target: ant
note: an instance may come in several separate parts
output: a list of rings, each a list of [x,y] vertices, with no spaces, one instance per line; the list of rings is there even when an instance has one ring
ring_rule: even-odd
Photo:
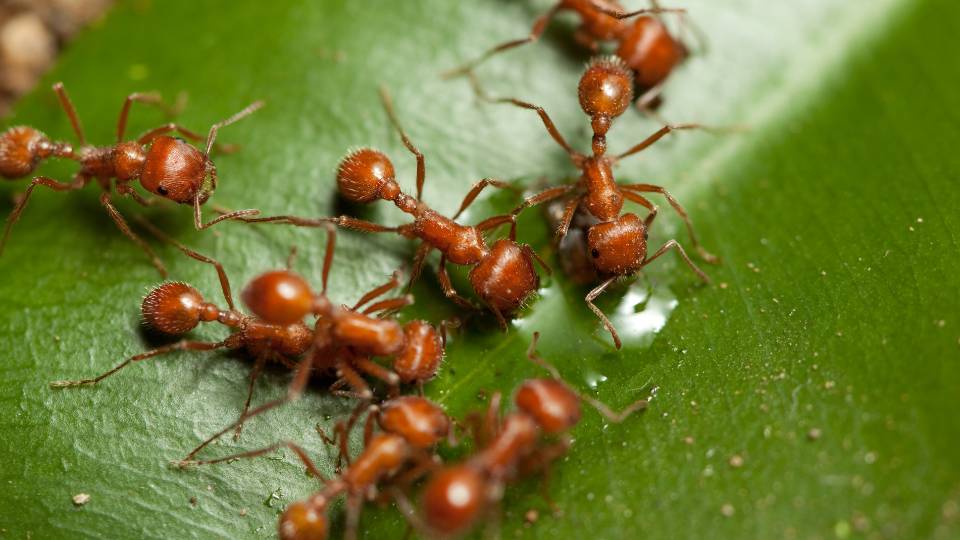
[[[241,218],[247,222],[276,222],[304,226],[317,226],[329,223],[364,232],[394,232],[411,239],[419,238],[422,242],[416,252],[410,284],[418,278],[427,255],[434,249],[441,252],[437,276],[445,296],[463,307],[474,308],[473,304],[456,293],[446,269],[446,263],[470,266],[469,279],[476,294],[496,316],[502,327],[506,328],[505,314],[510,314],[522,306],[539,287],[539,277],[534,266],[534,259],[549,273],[549,268],[529,246],[516,242],[516,216],[512,214],[491,217],[474,226],[461,225],[455,221],[473,202],[484,188],[491,186],[503,189],[516,189],[503,181],[487,178],[478,181],[467,194],[456,214],[451,218],[443,216],[424,203],[421,198],[426,173],[424,156],[408,138],[394,112],[391,99],[385,88],[380,88],[380,94],[383,105],[391,123],[398,132],[406,148],[415,156],[417,164],[416,199],[402,192],[396,180],[393,164],[385,154],[372,148],[362,148],[347,155],[339,165],[336,178],[340,194],[353,203],[369,203],[378,199],[391,201],[402,211],[414,217],[414,222],[397,227],[389,227],[347,216],[313,219],[285,216],[258,218]],[[509,236],[488,245],[482,234],[506,223],[511,224]]]
[[[618,350],[622,344],[614,326],[593,301],[620,277],[632,275],[671,249],[676,249],[684,261],[702,281],[709,283],[709,277],[694,264],[677,240],[669,240],[649,257],[647,249],[648,232],[659,210],[641,193],[658,193],[664,196],[686,225],[692,244],[705,261],[712,264],[719,262],[718,258],[705,250],[699,243],[687,213],[675,198],[663,187],[651,184],[616,184],[612,169],[620,160],[643,151],[674,130],[709,129],[699,124],[666,125],[639,143],[617,156],[607,155],[606,135],[614,120],[625,112],[633,98],[633,74],[618,56],[593,58],[579,81],[578,95],[581,108],[590,118],[592,130],[592,155],[582,154],[573,149],[561,134],[546,111],[542,107],[513,98],[491,98],[482,93],[484,99],[496,103],[508,103],[537,112],[550,136],[564,149],[581,175],[576,183],[548,188],[525,199],[512,213],[516,216],[526,208],[568,196],[556,232],[557,241],[562,242],[576,216],[580,227],[586,229],[584,246],[594,271],[603,281],[585,296],[586,303],[610,333]],[[650,211],[644,220],[633,213],[623,211],[624,199],[637,203]]]
[[[346,454],[345,431],[341,431],[341,456],[347,456],[347,467],[328,481],[301,447],[289,441],[280,442],[264,448],[216,459],[180,462],[182,466],[211,464],[263,455],[284,447],[291,449],[305,465],[310,473],[323,482],[324,488],[308,499],[292,503],[283,511],[278,524],[278,535],[283,540],[321,540],[327,538],[329,521],[325,514],[332,500],[345,493],[347,520],[345,538],[356,539],[360,513],[364,501],[385,500],[384,496],[378,494],[378,487],[386,487],[385,496],[404,497],[400,491],[439,465],[432,448],[450,433],[450,420],[440,407],[428,399],[418,396],[402,396],[386,401],[380,406],[370,406],[364,430],[364,450],[351,462]],[[382,432],[373,434],[374,420],[380,427]]]
[[[0,255],[12,230],[37,186],[44,186],[59,192],[80,190],[95,179],[101,188],[100,202],[120,230],[143,250],[163,277],[167,275],[165,267],[147,243],[133,232],[112,201],[111,192],[130,197],[143,206],[151,206],[157,200],[144,198],[129,184],[136,179],[147,191],[180,204],[192,204],[194,209],[194,223],[197,230],[206,229],[224,220],[257,214],[258,210],[243,210],[224,214],[206,223],[202,222],[200,206],[211,196],[217,185],[217,169],[209,157],[219,130],[244,118],[262,107],[263,101],[256,101],[232,116],[210,127],[203,152],[181,139],[166,135],[174,131],[194,142],[203,140],[202,136],[175,123],[169,123],[151,130],[134,140],[124,141],[129,110],[134,102],[163,105],[157,94],[136,93],[126,96],[118,121],[116,143],[108,146],[93,146],[88,144],[75,109],[62,83],[58,82],[53,87],[78,139],[79,147],[63,141],[53,141],[37,129],[27,126],[15,126],[0,134],[0,176],[10,179],[22,178],[32,173],[43,160],[53,157],[67,158],[79,162],[80,168],[72,182],[66,183],[44,176],[35,177],[9,216],[0,245]]]
[[[462,75],[473,75],[473,71],[479,64],[500,53],[516,47],[537,41],[555,16],[564,11],[571,11],[579,15],[581,22],[573,37],[580,44],[594,53],[599,52],[599,42],[614,42],[616,46],[616,55],[623,59],[634,75],[634,81],[639,95],[636,104],[641,111],[648,112],[658,105],[663,85],[673,70],[689,56],[690,51],[682,41],[672,35],[659,15],[666,13],[679,14],[686,28],[686,9],[662,8],[656,0],[651,0],[651,8],[627,11],[615,0],[558,0],[552,7],[536,19],[528,36],[498,44],[464,65],[444,74],[446,78]],[[637,17],[632,23],[625,20]]]
[[[439,534],[445,537],[464,533],[483,515],[502,498],[504,485],[515,480],[520,476],[540,470],[544,471],[544,488],[549,474],[549,465],[567,452],[572,442],[567,434],[581,419],[581,401],[586,401],[611,422],[618,423],[647,406],[649,399],[638,400],[618,414],[602,402],[572,389],[562,378],[556,368],[535,353],[540,333],[535,332],[527,352],[527,358],[550,373],[551,377],[530,379],[522,383],[514,394],[515,411],[503,418],[499,418],[501,397],[499,392],[493,395],[482,421],[474,424],[478,451],[464,462],[444,467],[433,474],[425,486],[422,497],[423,521],[411,507],[398,500],[398,504],[411,523],[433,536]]]

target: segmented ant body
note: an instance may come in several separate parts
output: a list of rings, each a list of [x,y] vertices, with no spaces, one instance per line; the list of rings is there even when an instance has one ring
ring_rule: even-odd
[[[617,56],[623,59],[627,67],[633,72],[638,96],[637,105],[644,112],[656,107],[664,83],[675,68],[689,56],[689,50],[680,39],[674,37],[658,15],[665,13],[685,14],[685,10],[661,8],[655,0],[651,0],[652,8],[627,11],[616,0],[559,0],[546,12],[535,20],[530,33],[527,37],[498,44],[465,65],[447,73],[448,76],[470,74],[477,66],[491,57],[508,50],[538,40],[554,17],[560,13],[567,11],[578,14],[581,22],[573,37],[581,45],[595,53],[599,51],[601,43],[614,43]],[[625,20],[636,17],[633,21]]]
[[[676,249],[688,266],[706,283],[710,279],[693,263],[680,244],[673,240],[667,242],[650,256],[647,250],[648,231],[658,213],[658,208],[641,193],[657,193],[662,194],[685,223],[692,243],[704,260],[713,263],[718,259],[701,247],[685,210],[665,188],[651,184],[617,184],[612,169],[621,160],[642,151],[673,131],[704,128],[696,124],[667,125],[621,154],[613,156],[607,154],[606,135],[614,120],[627,109],[633,94],[632,74],[618,57],[600,57],[592,60],[579,82],[579,100],[582,110],[590,117],[593,134],[591,155],[580,154],[569,145],[544,109],[536,105],[511,98],[494,99],[484,96],[489,101],[508,103],[537,112],[551,137],[565,150],[581,175],[576,183],[548,188],[528,198],[512,212],[516,214],[532,206],[567,197],[556,233],[557,240],[562,242],[575,218],[586,233],[581,240],[594,271],[604,281],[586,296],[585,301],[611,334],[617,348],[621,348],[621,341],[611,322],[592,302],[610,285],[620,277],[632,275],[671,249]],[[632,212],[622,212],[625,200],[637,203],[649,210],[647,217],[642,219]]]
[[[565,383],[555,368],[535,353],[539,334],[535,333],[527,353],[528,358],[551,373],[552,377],[527,380],[519,386],[514,396],[515,411],[500,419],[500,393],[494,395],[476,434],[478,451],[464,462],[447,466],[431,475],[424,489],[422,497],[422,522],[412,508],[400,507],[411,522],[431,536],[438,535],[446,537],[465,533],[502,498],[504,486],[522,475],[542,470],[547,474],[551,463],[565,454],[571,443],[567,434],[581,419],[581,401],[587,401],[612,422],[620,422],[636,411],[646,407],[648,400],[639,400],[618,413],[591,397],[580,394]]]
[[[505,316],[520,308],[539,287],[539,277],[534,266],[535,260],[548,270],[530,247],[515,241],[516,216],[510,214],[491,217],[474,226],[462,225],[455,221],[487,186],[514,189],[502,181],[487,178],[476,183],[464,199],[457,213],[450,219],[432,209],[420,199],[426,174],[424,156],[411,142],[394,114],[389,95],[381,89],[381,96],[388,116],[408,149],[417,158],[416,198],[403,193],[396,180],[393,164],[386,155],[376,149],[364,148],[348,154],[338,166],[337,181],[340,194],[351,202],[368,203],[380,199],[391,201],[402,211],[414,217],[415,222],[397,227],[388,227],[347,216],[313,219],[284,216],[243,219],[248,222],[274,222],[305,226],[315,226],[331,223],[363,232],[391,232],[422,241],[416,253],[411,283],[417,279],[427,256],[434,248],[441,252],[437,276],[446,296],[460,305],[473,308],[473,304],[456,293],[446,269],[447,263],[471,267],[469,279],[476,295],[496,315],[502,326],[506,327]],[[511,226],[509,237],[497,240],[490,246],[484,238],[484,233],[508,222]]]
[[[278,525],[279,537],[284,540],[322,540],[328,537],[329,520],[326,515],[330,502],[341,494],[345,495],[347,517],[345,538],[352,539],[356,537],[362,503],[390,497],[403,497],[401,490],[438,466],[432,448],[450,432],[450,420],[439,406],[424,397],[404,396],[389,400],[380,406],[371,407],[364,430],[364,450],[333,479],[327,480],[301,447],[291,442],[284,441],[262,449],[211,460],[180,462],[183,466],[219,463],[235,459],[255,457],[286,447],[294,451],[312,474],[323,481],[324,488],[308,499],[293,503],[287,507],[281,516]],[[341,431],[341,456],[346,453],[346,431]],[[381,428],[379,433],[373,434],[374,419]]]
[[[255,102],[231,117],[212,126],[208,134],[203,152],[184,141],[166,134],[175,132],[192,141],[204,140],[201,135],[174,123],[169,123],[149,131],[136,140],[124,141],[128,114],[132,103],[137,102],[159,105],[163,102],[153,94],[130,94],[125,100],[118,120],[116,144],[98,147],[87,144],[78,116],[62,84],[57,82],[53,87],[78,139],[78,148],[67,142],[50,140],[45,134],[29,126],[15,126],[0,134],[0,176],[11,179],[21,178],[31,174],[42,161],[52,157],[71,159],[80,163],[80,168],[72,182],[66,183],[42,176],[35,177],[9,216],[0,246],[0,254],[12,230],[37,186],[44,186],[56,191],[77,191],[96,179],[102,190],[100,202],[121,231],[143,249],[162,276],[166,277],[166,269],[147,243],[132,231],[112,202],[111,193],[115,190],[117,194],[131,197],[143,206],[150,206],[155,200],[142,197],[131,184],[135,180],[147,191],[177,203],[194,205],[194,225],[199,231],[224,220],[257,214],[257,210],[243,210],[222,215],[206,223],[202,222],[200,206],[212,195],[217,183],[217,168],[209,157],[219,129],[240,120],[262,107],[262,101]]]

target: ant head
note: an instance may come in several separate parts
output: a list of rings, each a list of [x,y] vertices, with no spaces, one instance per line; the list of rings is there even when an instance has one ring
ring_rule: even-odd
[[[385,431],[396,434],[402,437],[415,447],[425,449],[431,447],[447,436],[450,426],[449,418],[441,408],[428,399],[417,396],[404,396],[387,401],[382,407],[378,420],[380,427]]]
[[[298,501],[291,504],[287,507],[281,516],[278,525],[278,535],[281,540],[325,540],[328,536],[328,522],[325,513],[325,504],[315,504],[311,501]]]
[[[420,320],[414,320],[405,324],[403,328],[405,345],[393,362],[393,368],[403,383],[424,382],[433,378],[436,374],[444,354],[444,346],[436,329],[430,324]]]
[[[477,470],[467,465],[461,465],[446,468],[437,473],[430,479],[423,492],[422,505],[425,520],[430,529],[444,535],[452,535],[466,531],[483,512],[487,495],[487,487],[483,477]]]
[[[581,78],[578,89],[580,105],[584,112],[592,118],[602,117],[607,119],[606,128],[609,128],[609,120],[623,114],[629,107],[633,99],[633,90],[634,84],[632,72],[618,56],[604,56],[593,58]]]
[[[212,305],[206,304],[200,293],[194,288],[182,282],[166,282],[156,287],[147,294],[143,300],[141,310],[143,319],[149,327],[165,334],[178,335],[188,332],[197,326],[201,320],[211,320],[216,318],[216,314],[206,313],[211,309],[216,309]]]
[[[595,269],[600,273],[606,275],[628,275],[640,269],[646,255],[646,248],[647,230],[645,224],[636,214],[626,213],[614,221],[599,223],[592,226],[588,232],[587,239],[587,244]]]
[[[539,276],[536,271],[531,252],[510,239],[500,239],[492,245],[488,254],[469,272],[469,278],[478,296],[492,308],[503,313],[509,313],[520,307],[527,298],[539,288]]]
[[[537,424],[547,433],[558,433],[569,430],[579,422],[581,415],[579,396],[564,384],[556,379],[540,378],[525,381],[518,389],[514,397],[514,401],[519,409],[536,419]]]
[[[300,276],[288,270],[278,270],[264,273],[253,279],[242,292],[242,300],[254,315],[271,324],[288,325],[300,322],[308,314],[313,310],[314,304],[313,293],[308,283]]]
[[[364,203],[380,198],[391,200],[400,193],[399,188],[395,180],[395,171],[392,163],[387,156],[380,151],[369,148],[361,148],[350,153],[342,161],[337,170],[337,182],[339,191],[343,197],[353,202]]]
[[[179,203],[191,204],[199,192],[199,203],[204,204],[216,187],[216,168],[205,154],[183,140],[168,136],[158,136],[151,144],[146,156],[140,176],[140,183],[148,191]]]
[[[0,176],[7,178],[18,178],[29,175],[36,167],[41,156],[41,146],[50,142],[42,132],[27,126],[15,126],[0,134]]]

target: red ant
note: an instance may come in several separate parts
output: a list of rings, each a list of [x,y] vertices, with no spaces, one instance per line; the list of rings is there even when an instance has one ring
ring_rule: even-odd
[[[517,410],[500,419],[500,392],[494,394],[476,434],[478,452],[464,462],[444,468],[432,475],[425,486],[422,497],[423,522],[404,500],[398,498],[398,504],[410,522],[431,536],[439,534],[445,537],[464,533],[502,498],[504,485],[527,473],[543,470],[547,480],[550,464],[568,451],[571,441],[566,434],[579,422],[581,415],[581,402],[585,400],[611,422],[621,422],[633,413],[646,407],[649,399],[638,400],[618,414],[601,402],[574,390],[564,382],[556,368],[537,355],[536,349],[539,333],[534,333],[527,355],[528,359],[549,372],[552,377],[526,380],[515,392],[514,401]]]
[[[552,19],[562,11],[571,11],[580,16],[581,24],[573,35],[576,41],[594,53],[599,52],[599,42],[616,42],[616,53],[633,72],[636,86],[640,95],[636,104],[641,111],[648,111],[656,106],[664,83],[674,69],[688,57],[690,51],[683,42],[672,35],[660,17],[655,15],[666,13],[686,14],[686,9],[661,8],[656,0],[651,0],[652,8],[627,11],[615,0],[559,0],[546,12],[536,19],[528,36],[496,45],[475,59],[461,67],[446,73],[447,77],[472,73],[477,66],[491,57],[510,49],[533,42],[539,39]],[[631,23],[624,19],[639,16]]]
[[[710,279],[696,266],[676,240],[668,241],[649,257],[647,251],[648,231],[658,213],[657,207],[640,193],[658,193],[664,196],[686,225],[691,241],[702,258],[709,263],[719,262],[715,256],[705,251],[699,243],[687,213],[675,198],[663,187],[651,184],[616,184],[612,169],[621,160],[644,150],[674,130],[705,129],[699,124],[667,125],[626,151],[616,156],[607,155],[606,135],[614,120],[628,108],[633,96],[632,73],[618,57],[597,57],[592,60],[579,81],[579,100],[582,110],[590,117],[593,134],[591,155],[584,155],[573,149],[560,133],[543,107],[511,98],[494,99],[482,94],[485,100],[501,103],[508,103],[537,112],[551,137],[564,149],[581,175],[575,184],[548,188],[528,198],[512,212],[515,216],[527,208],[569,195],[555,235],[559,241],[565,237],[579,210],[581,225],[587,229],[585,247],[594,270],[603,279],[602,283],[587,294],[584,300],[610,333],[617,348],[621,348],[621,341],[611,322],[592,302],[618,278],[633,274],[674,247],[686,263],[705,283]],[[624,199],[637,203],[650,211],[644,220],[633,213],[622,211]]]
[[[450,420],[439,406],[424,397],[404,396],[389,400],[379,407],[372,406],[364,427],[364,451],[351,462],[348,457],[347,468],[332,479],[326,480],[304,450],[293,442],[285,441],[257,450],[211,460],[181,462],[181,465],[213,464],[240,458],[256,457],[284,447],[290,448],[301,460],[312,475],[324,483],[323,489],[306,500],[295,502],[288,506],[281,516],[278,525],[279,537],[283,540],[321,540],[328,537],[328,520],[326,513],[331,500],[345,493],[347,518],[345,538],[356,539],[360,513],[364,501],[384,500],[378,493],[378,487],[388,486],[386,495],[402,496],[400,489],[407,486],[437,466],[437,460],[431,449],[450,433]],[[341,431],[341,456],[346,454],[345,431]],[[373,434],[374,419],[380,425],[381,433]]]
[[[43,160],[54,156],[79,161],[80,169],[72,182],[66,183],[44,176],[35,177],[9,216],[0,246],[1,254],[14,225],[27,205],[34,189],[39,185],[61,192],[79,190],[95,179],[101,188],[100,202],[121,231],[144,250],[164,278],[167,274],[165,267],[146,242],[134,233],[111,201],[111,192],[115,189],[120,196],[129,196],[143,206],[150,206],[156,200],[143,198],[129,183],[138,179],[143,188],[159,196],[181,204],[192,204],[194,208],[194,225],[199,231],[227,219],[258,214],[257,210],[243,210],[224,214],[206,223],[202,222],[200,206],[212,195],[217,183],[217,169],[209,157],[219,129],[239,121],[263,106],[263,101],[257,101],[225,120],[211,126],[203,152],[182,140],[165,134],[175,131],[191,141],[202,141],[202,136],[175,123],[169,123],[151,130],[135,140],[124,142],[128,113],[133,102],[162,105],[159,97],[153,94],[133,93],[125,99],[117,124],[117,136],[115,145],[99,147],[88,145],[76,111],[62,84],[58,82],[53,87],[78,139],[79,147],[75,148],[70,143],[50,140],[45,134],[29,126],[15,126],[0,134],[0,176],[11,179],[22,178],[32,173]]]
[[[532,261],[537,260],[545,270],[550,271],[528,245],[516,243],[516,217],[510,214],[491,217],[474,226],[461,225],[453,221],[469,207],[483,189],[489,186],[505,189],[514,189],[503,181],[487,178],[476,183],[465,197],[457,213],[451,219],[443,216],[422,202],[421,197],[426,172],[424,156],[411,142],[395,115],[390,97],[385,89],[381,88],[381,98],[388,117],[408,150],[415,156],[417,163],[416,198],[403,193],[396,180],[393,164],[386,155],[375,149],[363,148],[348,154],[338,166],[337,181],[340,194],[351,202],[366,203],[379,199],[391,201],[402,211],[414,217],[414,222],[397,227],[388,227],[347,216],[331,218],[308,219],[289,216],[243,219],[248,222],[279,222],[302,226],[315,226],[330,223],[365,232],[395,232],[412,239],[417,238],[423,241],[416,253],[410,284],[418,278],[427,255],[434,249],[441,252],[437,277],[446,296],[462,306],[472,308],[473,304],[456,293],[446,269],[446,263],[470,266],[469,279],[476,294],[497,317],[502,326],[506,328],[504,316],[518,309],[539,288],[539,277]],[[509,236],[488,246],[482,234],[506,223],[511,223]]]
[[[403,326],[395,321],[370,317],[374,313],[390,311],[412,303],[412,298],[404,297],[369,303],[398,285],[398,276],[365,294],[352,308],[334,306],[326,296],[327,284],[335,246],[335,230],[330,226],[322,276],[323,290],[315,295],[304,279],[289,270],[267,272],[253,279],[243,292],[241,297],[254,316],[243,314],[235,309],[229,280],[221,264],[176,242],[148,223],[143,223],[155,234],[173,244],[191,258],[213,265],[217,271],[227,310],[206,301],[196,289],[182,282],[166,282],[153,289],[142,302],[142,317],[149,327],[167,335],[184,335],[202,322],[216,321],[234,330],[225,340],[216,343],[186,340],[136,355],[93,379],[53,382],[50,387],[59,388],[96,384],[134,362],[181,350],[246,349],[256,360],[241,418],[234,426],[239,434],[248,411],[255,382],[266,363],[272,359],[298,372],[296,392],[301,392],[313,363],[322,369],[335,370],[340,378],[332,388],[336,393],[344,385],[352,386],[360,397],[370,400],[372,393],[357,370],[381,379],[394,388],[394,394],[401,382],[421,383],[434,377],[443,356],[443,345],[435,329],[422,321],[412,321]],[[367,355],[393,355],[395,371],[388,370],[369,359]],[[310,312],[320,318],[312,330],[301,321]],[[308,361],[299,365],[291,360],[309,353]],[[257,409],[278,404],[272,402]],[[209,439],[193,453],[213,440]]]

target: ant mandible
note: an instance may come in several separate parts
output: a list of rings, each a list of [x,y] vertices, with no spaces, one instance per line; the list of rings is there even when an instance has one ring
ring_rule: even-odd
[[[380,95],[389,120],[398,132],[406,148],[415,156],[417,164],[416,199],[402,192],[396,180],[393,164],[385,154],[372,148],[362,148],[347,155],[336,170],[339,193],[350,202],[367,203],[380,199],[391,201],[402,211],[414,217],[414,222],[397,227],[389,227],[347,216],[313,219],[285,216],[242,219],[248,222],[273,222],[315,227],[329,222],[363,232],[395,232],[412,239],[419,238],[422,242],[416,253],[410,284],[418,278],[427,255],[434,249],[441,252],[438,270],[438,278],[445,295],[461,306],[472,308],[473,304],[456,293],[446,269],[446,262],[471,267],[469,279],[476,294],[495,315],[502,326],[506,328],[505,316],[520,308],[539,287],[539,277],[534,266],[534,259],[549,273],[548,268],[529,246],[516,242],[516,216],[511,214],[490,217],[474,226],[462,225],[455,221],[473,202],[484,188],[491,186],[504,189],[515,189],[501,180],[487,178],[477,182],[467,194],[456,214],[451,218],[441,215],[421,200],[426,171],[424,156],[413,144],[405,133],[394,112],[390,95],[381,87]],[[508,222],[511,226],[509,236],[487,245],[484,233]]]
[[[504,485],[514,481],[520,476],[540,470],[544,471],[544,481],[548,478],[550,464],[565,454],[572,443],[567,433],[581,420],[581,401],[586,401],[611,422],[619,423],[635,412],[646,407],[649,399],[638,400],[618,413],[594,398],[581,394],[565,383],[556,368],[537,355],[536,349],[539,333],[534,334],[526,355],[528,359],[549,372],[552,377],[527,380],[520,385],[513,398],[516,410],[500,420],[500,392],[493,395],[484,417],[475,434],[479,450],[463,463],[447,466],[431,475],[424,489],[422,497],[423,519],[402,499],[396,501],[410,522],[430,537],[437,534],[447,537],[465,533],[502,498]]]
[[[465,65],[445,73],[446,78],[461,75],[471,75],[477,66],[493,56],[513,48],[537,41],[555,16],[564,11],[573,11],[582,20],[573,37],[580,44],[594,53],[598,52],[600,42],[615,42],[616,53],[634,73],[634,79],[639,95],[636,104],[641,111],[649,111],[657,106],[660,94],[664,83],[674,69],[688,57],[689,50],[682,40],[674,37],[658,15],[666,13],[680,14],[683,22],[686,9],[662,8],[656,0],[651,0],[651,8],[627,11],[616,0],[560,0],[536,19],[528,36],[496,45]],[[637,17],[632,23],[625,20]]]
[[[379,406],[371,406],[364,430],[364,451],[333,479],[327,480],[302,448],[294,443],[285,441],[260,449],[216,459],[181,462],[183,466],[221,463],[239,458],[252,458],[286,447],[292,450],[305,465],[312,475],[324,483],[324,488],[308,499],[292,503],[284,511],[279,520],[278,533],[281,540],[322,540],[328,537],[329,522],[326,513],[332,500],[342,494],[346,495],[346,524],[345,539],[356,539],[360,513],[365,500],[383,500],[385,495],[406,500],[400,491],[439,465],[432,448],[450,433],[450,420],[440,407],[426,398],[417,396],[404,396],[392,399]],[[374,419],[381,428],[381,433],[373,433]],[[341,436],[341,456],[345,451],[345,440]],[[386,493],[378,496],[378,488],[386,487]]]
[[[651,184],[616,184],[612,169],[621,160],[644,150],[675,130],[706,129],[698,124],[666,125],[639,143],[617,156],[607,155],[606,135],[614,120],[628,108],[633,96],[632,73],[618,56],[593,58],[579,81],[578,95],[582,110],[590,117],[593,134],[591,156],[575,151],[559,132],[549,115],[542,107],[513,98],[489,98],[479,90],[487,101],[511,104],[537,112],[549,134],[566,152],[581,175],[576,183],[548,188],[528,198],[512,212],[516,215],[532,206],[568,196],[556,233],[558,241],[565,237],[577,211],[587,215],[586,248],[593,268],[603,281],[586,295],[585,301],[610,333],[618,350],[622,344],[614,326],[593,301],[619,278],[633,274],[671,249],[676,249],[688,266],[705,282],[709,282],[707,275],[696,266],[676,240],[670,240],[648,257],[647,246],[648,232],[658,212],[657,207],[640,193],[658,193],[664,196],[686,225],[692,243],[702,258],[709,263],[718,263],[718,258],[704,250],[699,243],[687,213],[675,198],[663,187]],[[643,220],[633,213],[623,211],[624,199],[637,203],[650,211]]]
[[[72,182],[67,183],[43,176],[35,177],[9,216],[0,245],[1,255],[12,230],[37,186],[44,186],[59,192],[80,190],[95,179],[101,188],[100,202],[120,230],[144,251],[164,278],[167,274],[165,267],[147,243],[133,232],[112,201],[111,192],[130,197],[143,206],[150,206],[155,200],[142,197],[129,183],[137,179],[145,190],[177,203],[194,205],[194,226],[200,231],[224,220],[258,214],[257,210],[243,210],[224,214],[206,223],[202,222],[200,206],[206,202],[216,188],[217,170],[210,157],[219,129],[239,121],[263,106],[263,101],[257,101],[225,120],[211,126],[202,152],[185,141],[165,134],[175,132],[192,141],[202,141],[202,136],[175,123],[169,123],[146,132],[136,140],[124,141],[129,110],[134,102],[158,105],[163,104],[155,94],[134,93],[126,97],[118,120],[116,144],[98,147],[88,144],[75,109],[62,83],[58,82],[53,87],[78,139],[79,147],[75,148],[70,143],[51,140],[37,129],[27,126],[15,126],[0,134],[0,176],[10,179],[22,178],[32,173],[43,160],[53,157],[67,158],[79,162],[80,168]]]

